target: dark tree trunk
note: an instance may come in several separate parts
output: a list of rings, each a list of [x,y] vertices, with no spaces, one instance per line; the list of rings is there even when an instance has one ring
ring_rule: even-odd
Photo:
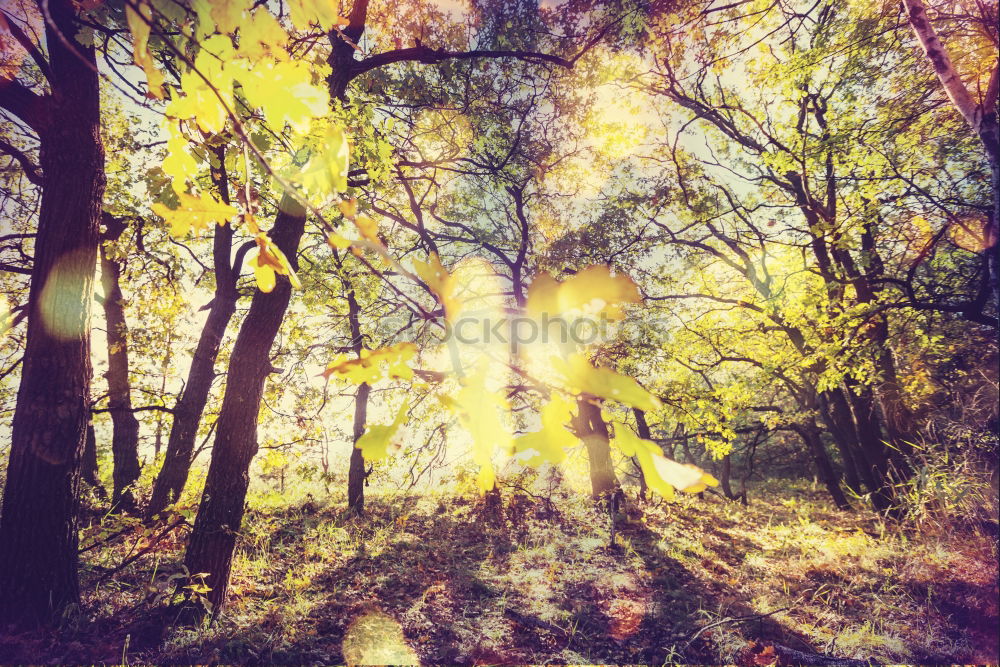
[[[168,439],[164,462],[155,480],[151,497],[146,510],[146,518],[152,518],[177,499],[184,488],[189,473],[199,426],[215,376],[215,364],[224,335],[236,308],[235,295],[223,297],[217,294],[211,308],[193,357],[184,391],[175,403],[173,410],[173,420]]]
[[[28,303],[28,326],[19,391],[12,423],[11,445],[0,525],[0,627],[9,623],[25,626],[54,622],[65,605],[79,601],[77,570],[77,517],[80,470],[90,412],[90,320],[102,201],[105,186],[103,146],[100,135],[99,88],[94,49],[73,42],[77,30],[74,20],[74,4],[68,0],[53,0],[47,4],[51,21],[46,23],[51,95],[45,98],[44,118],[30,120],[39,131],[43,186]]]
[[[363,452],[355,446],[352,450],[349,464],[348,481],[348,509],[359,514],[364,512],[364,487],[366,479],[365,463]],[[353,350],[359,357],[365,347],[360,327],[360,318],[361,310],[352,284],[345,277],[345,286],[347,290],[348,314]],[[353,441],[355,445],[365,432],[370,391],[370,386],[364,382],[359,388],[355,398],[355,409],[353,429]]]
[[[843,462],[845,482],[849,489],[858,494],[863,493],[862,484],[857,461],[855,429],[850,412],[843,395],[838,392],[838,396],[833,396],[833,392],[822,392],[818,397],[820,415],[841,455]]]
[[[850,505],[840,486],[840,481],[823,443],[819,428],[815,424],[811,423],[795,428],[810,452],[816,467],[817,474],[826,487],[838,509],[849,510]]]
[[[236,538],[241,525],[249,479],[249,466],[258,449],[257,422],[266,377],[273,371],[269,354],[290,301],[291,286],[286,278],[280,277],[271,293],[256,291],[248,313],[241,327],[234,346],[205,487],[184,562],[191,573],[208,573],[206,583],[211,589],[207,596],[217,613],[225,602]],[[306,214],[294,200],[286,196],[280,205],[274,228],[270,232],[271,239],[288,258],[293,267],[297,267],[297,249],[304,230]]]
[[[95,430],[92,421],[87,423],[85,446],[83,456],[81,474],[82,480],[94,489],[95,494],[102,500],[107,497],[107,493],[100,481],[99,476],[99,472]]]
[[[141,473],[138,456],[139,424],[132,407],[129,379],[129,365],[127,331],[122,292],[120,286],[121,265],[109,255],[107,248],[102,245],[100,250],[101,268],[101,278],[104,294],[103,307],[106,323],[108,354],[108,369],[106,375],[109,391],[109,410],[113,425],[112,445],[113,467],[113,481],[112,508],[131,513],[136,509],[132,488]],[[110,224],[106,240],[116,239],[125,226],[111,227]]]
[[[350,458],[348,482],[348,509],[359,514],[364,512],[364,488],[366,477],[365,459],[361,450],[354,446]],[[365,431],[367,410],[370,392],[370,387],[366,382],[359,386],[355,399],[355,409],[353,431],[353,442],[357,443]]]
[[[609,432],[596,398],[588,395],[581,395],[577,402],[578,409],[577,428],[578,437],[582,439],[587,449],[593,498],[606,500],[620,492],[620,486],[615,473],[611,457]]]
[[[633,408],[633,413],[636,419],[637,427],[637,433],[639,437],[647,440],[651,439],[649,427],[645,415],[644,411],[637,408]],[[640,486],[639,495],[643,499],[647,498],[648,488],[644,473],[636,457],[632,457],[633,463],[638,473]]]
[[[184,389],[174,405],[172,423],[163,464],[155,480],[150,500],[146,510],[146,519],[152,519],[180,496],[186,483],[192,462],[198,430],[215,376],[215,365],[223,338],[236,309],[237,301],[236,281],[240,266],[233,267],[230,257],[234,232],[229,224],[215,226],[213,242],[213,260],[216,285],[214,297],[193,357]],[[213,180],[224,202],[229,203],[228,178],[222,167],[214,167],[212,171]],[[224,165],[226,159],[222,148],[217,151],[218,164]]]

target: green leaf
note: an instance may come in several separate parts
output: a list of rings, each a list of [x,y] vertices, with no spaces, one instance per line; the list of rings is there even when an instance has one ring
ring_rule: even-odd
[[[368,427],[365,432],[355,443],[355,447],[361,450],[366,461],[378,461],[388,457],[391,448],[399,448],[394,439],[409,410],[409,404],[405,402],[398,412],[393,422],[387,425],[373,425]]]

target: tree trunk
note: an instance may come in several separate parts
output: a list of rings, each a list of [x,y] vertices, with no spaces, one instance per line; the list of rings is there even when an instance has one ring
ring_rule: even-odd
[[[174,405],[172,423],[163,464],[155,480],[150,500],[146,510],[146,518],[150,520],[178,499],[186,483],[192,462],[198,430],[215,376],[215,365],[222,342],[237,305],[236,278],[240,267],[233,267],[230,260],[232,248],[233,230],[229,224],[215,226],[213,245],[213,257],[216,285],[214,297],[193,357],[184,389]],[[213,168],[212,176],[224,202],[229,203],[228,180],[220,168]],[[224,154],[219,156],[219,163],[224,165]]]
[[[812,456],[816,469],[817,474],[826,487],[838,509],[849,510],[851,507],[840,486],[840,482],[822,440],[820,430],[813,422],[802,426],[794,427],[795,431],[799,434]]]
[[[615,474],[611,457],[609,432],[596,398],[589,395],[581,395],[577,402],[578,409],[577,426],[578,436],[583,440],[587,450],[592,488],[592,496],[596,499],[607,499],[620,492],[620,485]]]
[[[266,377],[273,371],[269,354],[285,314],[291,295],[291,285],[285,277],[280,277],[271,293],[256,291],[234,346],[209,469],[201,502],[184,562],[192,574],[207,573],[206,583],[211,589],[207,596],[216,614],[225,602],[236,539],[242,520],[251,462],[258,449],[257,422]],[[297,249],[304,230],[306,212],[290,197],[286,195],[280,205],[274,228],[270,232],[271,239],[289,260],[293,267],[297,267]]]
[[[848,407],[842,393],[834,396],[832,391],[818,394],[819,413],[841,455],[843,462],[845,484],[855,493],[859,494],[863,492],[856,453],[856,438],[853,434],[856,430]]]
[[[169,435],[163,464],[155,480],[150,501],[146,510],[146,518],[153,518],[179,497],[186,483],[189,473],[199,426],[215,376],[215,364],[224,335],[236,308],[235,295],[225,296],[217,294],[213,302],[193,357],[184,391],[175,403],[173,410],[173,420]]]
[[[38,122],[43,186],[28,303],[28,325],[18,397],[12,423],[11,445],[0,525],[0,624],[37,625],[55,621],[66,604],[79,602],[77,570],[77,517],[80,470],[90,412],[90,322],[101,210],[105,184],[103,147],[100,135],[99,87],[94,49],[75,42],[74,4],[68,0],[51,0],[45,34],[49,52],[51,95],[45,98],[44,121]]]
[[[349,467],[348,486],[348,509],[359,514],[364,512],[364,488],[366,477],[365,461],[362,451],[355,446],[352,450]],[[365,431],[367,410],[370,392],[370,386],[366,383],[361,383],[356,394],[353,435],[353,441],[355,445]]]
[[[633,408],[633,413],[636,419],[637,429],[637,433],[639,437],[647,440],[651,440],[650,431],[645,415],[644,411],[637,408]],[[636,457],[632,457],[633,463],[638,473],[640,486],[639,495],[643,499],[647,498],[648,488],[644,473]]]
[[[1000,236],[1000,127],[998,123],[997,104],[1000,93],[1000,63],[995,62],[986,91],[981,102],[975,100],[956,70],[944,45],[940,40],[926,13],[926,8],[921,0],[902,0],[909,22],[949,99],[981,141],[990,166],[993,199],[991,211],[984,232],[984,249],[994,298],[1000,303],[1000,244],[998,240]]]
[[[95,430],[92,421],[89,421],[87,425],[84,453],[83,454],[81,476],[82,480],[94,489],[95,494],[101,499],[106,499],[107,495],[106,491],[100,482]]]
[[[100,249],[101,269],[101,278],[104,294],[103,306],[106,323],[108,354],[108,369],[106,375],[109,391],[109,410],[113,425],[112,445],[113,465],[112,508],[131,513],[135,511],[135,503],[132,488],[141,473],[138,456],[139,424],[132,407],[129,379],[129,366],[127,332],[120,281],[121,265],[111,257],[103,244]],[[121,235],[109,230],[108,241]]]

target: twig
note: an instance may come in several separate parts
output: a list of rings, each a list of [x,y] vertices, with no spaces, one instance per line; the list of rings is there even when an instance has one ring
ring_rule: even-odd
[[[786,611],[793,607],[788,607],[782,608],[763,614],[748,615],[736,617],[727,617],[701,627],[688,640],[683,646],[682,651],[687,649],[704,631],[717,626],[729,623],[738,623],[761,619]]]

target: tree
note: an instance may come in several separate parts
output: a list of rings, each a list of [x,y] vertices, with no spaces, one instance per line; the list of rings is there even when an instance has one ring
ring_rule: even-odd
[[[123,296],[120,284],[121,274],[121,263],[114,258],[114,250],[108,247],[120,237],[127,225],[124,221],[105,213],[102,217],[106,228],[102,238],[100,250],[101,280],[104,293],[102,301],[106,324],[108,353],[108,369],[107,373],[109,409],[113,423],[112,447],[113,461],[113,482],[112,507],[130,513],[136,510],[132,487],[139,477],[140,469],[138,455],[139,423],[133,411],[130,387],[128,329],[124,311]]]
[[[37,9],[47,13],[45,24],[46,55],[17,27],[20,42],[44,77],[49,92],[40,94],[14,78],[3,78],[0,107],[36,132],[39,138],[42,191],[28,304],[28,330],[17,403],[12,426],[12,443],[0,523],[0,623],[39,624],[54,620],[65,606],[78,600],[76,520],[81,461],[89,418],[90,352],[90,319],[104,182],[97,67],[94,48],[77,41],[77,5],[69,0],[57,0]],[[17,17],[8,17],[10,26],[19,26]]]

